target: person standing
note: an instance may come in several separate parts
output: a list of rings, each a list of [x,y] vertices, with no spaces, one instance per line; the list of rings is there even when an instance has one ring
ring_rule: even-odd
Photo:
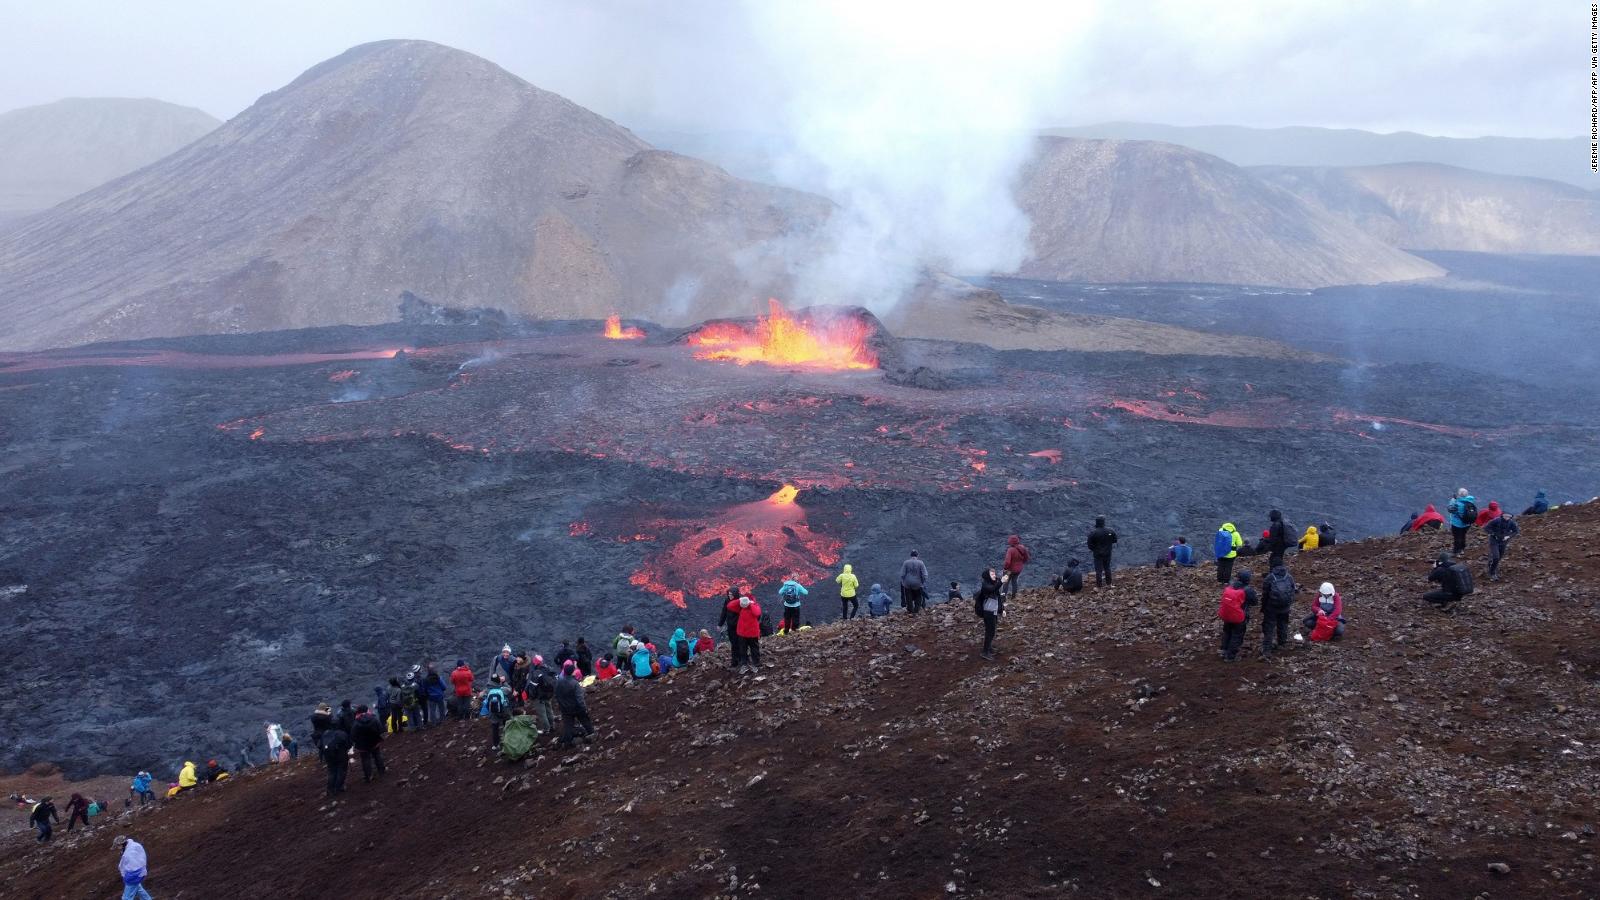
[[[333,727],[343,731],[348,735],[352,731],[356,714],[349,699],[342,701],[340,708],[333,716]]]
[[[152,775],[146,771],[139,771],[132,780],[130,787],[130,799],[137,799],[142,807],[156,798],[152,789]]]
[[[70,798],[66,808],[69,814],[69,821],[66,829],[69,833],[73,831],[76,823],[81,820],[86,829],[89,825],[88,811],[89,801],[80,794],[74,793]]]
[[[322,733],[317,749],[328,771],[327,796],[333,797],[343,792],[347,773],[352,740],[348,733],[338,728],[330,728]]]
[[[586,678],[594,674],[594,658],[592,649],[588,644],[585,637],[581,636],[577,639],[574,659],[575,667],[581,678]]]
[[[282,754],[282,726],[276,723],[266,722],[264,725],[267,739],[269,763],[278,763]]]
[[[30,814],[29,823],[38,829],[39,833],[37,838],[37,842],[48,842],[52,837],[54,825],[59,825],[59,815],[51,797],[45,796],[33,808]]]
[[[983,659],[991,661],[995,659],[993,643],[997,628],[998,619],[1004,614],[1004,583],[997,577],[993,568],[988,568],[981,574],[981,585],[974,598],[974,612],[984,623],[984,641],[980,655]]]
[[[1261,657],[1270,660],[1275,650],[1288,643],[1288,622],[1293,604],[1293,598],[1299,589],[1285,566],[1280,565],[1272,569],[1264,583],[1264,593],[1262,597],[1262,642]]]
[[[847,620],[855,617],[859,609],[859,603],[857,597],[859,585],[859,580],[853,572],[852,564],[845,563],[841,573],[834,578],[839,587],[839,592],[841,603],[841,618]]]
[[[545,664],[542,656],[535,654],[532,659],[530,667],[527,688],[537,725],[542,734],[555,732],[553,701],[555,694],[555,680],[552,672]]]
[[[1468,532],[1477,518],[1478,510],[1475,497],[1470,494],[1466,487],[1458,488],[1455,497],[1449,503],[1447,507],[1448,520],[1452,536],[1452,556],[1458,556],[1466,550]]]
[[[423,680],[423,688],[426,701],[423,717],[424,726],[443,724],[446,716],[446,699],[447,687],[435,664],[429,662]]]
[[[1265,537],[1265,548],[1269,554],[1268,567],[1269,571],[1283,564],[1285,554],[1292,544],[1292,529],[1284,519],[1280,510],[1272,509],[1269,513],[1270,524]]]
[[[1504,555],[1512,538],[1520,535],[1520,527],[1510,515],[1502,511],[1486,523],[1484,530],[1489,539],[1488,576],[1491,581],[1499,581],[1498,571]]]
[[[363,705],[357,708],[357,713],[351,735],[351,739],[361,763],[364,783],[369,783],[375,777],[381,777],[386,770],[380,747],[384,733],[384,724],[380,718]]]
[[[1089,532],[1086,544],[1093,558],[1097,588],[1110,585],[1112,581],[1111,566],[1112,550],[1118,539],[1116,532],[1108,527],[1104,515],[1095,518],[1094,528]]]
[[[738,601],[744,592],[736,587],[730,587],[719,614],[718,627],[724,628],[730,650],[732,670],[739,674],[747,663],[742,639],[739,635],[737,627],[738,619]]]
[[[781,631],[787,634],[800,630],[802,601],[808,593],[805,587],[799,583],[797,574],[791,573],[778,592],[782,602],[783,616]]]
[[[737,600],[728,603],[729,610],[737,616],[736,630],[739,637],[742,652],[737,658],[736,670],[741,674],[759,672],[760,668],[761,607],[748,596],[742,596]]]
[[[456,668],[452,671],[450,679],[454,695],[454,715],[458,720],[465,721],[471,716],[471,697],[473,690],[474,674],[464,659],[458,659]]]
[[[1029,549],[1022,543],[1019,535],[1011,535],[1008,539],[1008,545],[1003,561],[1002,569],[1007,577],[1004,584],[1008,597],[1014,598],[1019,587],[1022,573],[1025,566],[1030,560],[1031,556]]]
[[[901,606],[914,615],[922,610],[926,603],[926,586],[928,578],[928,569],[919,556],[918,551],[912,550],[909,557],[903,562],[901,577]]]
[[[587,745],[595,731],[589,717],[583,690],[574,661],[569,661],[563,665],[562,673],[556,680],[555,694],[562,721],[562,731],[557,742],[558,746],[567,747],[572,746],[575,735]]]
[[[499,751],[503,727],[511,717],[512,709],[512,699],[503,675],[496,673],[490,677],[491,684],[485,695],[484,702],[491,728],[491,751]]]
[[[152,900],[151,896],[142,885],[148,874],[148,860],[146,851],[142,844],[125,835],[119,835],[112,842],[113,850],[120,850],[118,870],[124,885],[122,900]]]
[[[1223,661],[1231,662],[1236,660],[1247,630],[1249,608],[1255,604],[1257,598],[1254,589],[1250,587],[1251,573],[1247,570],[1241,570],[1235,573],[1229,586],[1225,587],[1219,604],[1218,617],[1223,624],[1220,648],[1220,656]]]

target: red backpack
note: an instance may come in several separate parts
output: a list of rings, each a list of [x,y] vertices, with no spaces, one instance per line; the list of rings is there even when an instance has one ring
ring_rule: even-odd
[[[1244,589],[1239,587],[1230,585],[1223,591],[1217,615],[1225,623],[1236,624],[1246,622],[1246,617],[1244,606],[1246,595]]]
[[[1337,619],[1332,616],[1323,614],[1319,610],[1316,624],[1310,635],[1310,640],[1314,642],[1321,642],[1331,640],[1339,624]]]

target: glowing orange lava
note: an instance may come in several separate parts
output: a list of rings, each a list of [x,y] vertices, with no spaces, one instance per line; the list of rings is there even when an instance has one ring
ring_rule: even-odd
[[[689,338],[689,343],[698,348],[694,354],[698,359],[729,360],[744,366],[758,361],[771,365],[802,366],[828,370],[873,369],[878,367],[878,358],[868,345],[872,330],[868,323],[853,316],[845,315],[822,321],[796,319],[775,299],[769,299],[769,316],[759,317],[755,329],[736,323],[726,322],[707,325]]]
[[[777,506],[788,506],[793,504],[798,494],[798,488],[791,484],[786,484],[767,498],[767,502]]]
[[[631,326],[624,328],[619,315],[613,314],[606,319],[603,334],[606,339],[624,340],[641,339],[645,337],[645,333],[641,329]]]

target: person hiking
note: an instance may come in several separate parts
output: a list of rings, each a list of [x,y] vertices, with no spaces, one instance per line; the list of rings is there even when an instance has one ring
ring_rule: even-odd
[[[389,680],[390,703],[387,730],[393,733],[403,732],[408,717],[415,724],[414,708],[416,701],[416,692],[414,687],[401,681],[398,676]]]
[[[882,588],[880,584],[875,583],[871,585],[867,601],[869,617],[884,617],[890,614],[892,599]]]
[[[1283,518],[1282,513],[1275,508],[1269,511],[1269,526],[1266,532],[1266,550],[1269,556],[1268,565],[1269,571],[1283,564],[1285,554],[1292,545],[1292,528]]]
[[[1014,598],[1019,588],[1022,574],[1025,566],[1031,559],[1031,554],[1029,550],[1021,541],[1019,536],[1014,534],[1008,537],[1007,544],[1002,566],[1003,573],[1008,576],[1005,581],[1005,587],[1008,597]]]
[[[594,659],[593,652],[587,642],[585,637],[581,636],[577,640],[574,658],[575,668],[580,674],[580,678],[586,678],[594,674]]]
[[[112,850],[119,852],[118,872],[124,886],[121,900],[152,900],[151,896],[142,885],[148,874],[148,855],[142,844],[125,835],[118,835],[112,842]]]
[[[1342,597],[1331,582],[1325,582],[1320,585],[1318,593],[1313,602],[1313,613],[1301,620],[1301,626],[1310,632],[1312,641],[1336,640],[1345,634]]]
[[[54,825],[59,825],[59,815],[51,797],[46,796],[36,803],[30,811],[29,824],[38,829],[37,842],[45,842],[51,840]]]
[[[1004,586],[1002,580],[997,578],[993,567],[982,572],[980,587],[974,598],[974,612],[982,620],[984,627],[984,639],[980,655],[983,659],[991,661],[995,659],[993,644],[999,618],[1004,615]]]
[[[570,661],[563,666],[562,674],[556,679],[555,696],[562,720],[562,730],[556,745],[562,747],[571,747],[575,736],[588,745],[595,730],[590,719],[582,686],[577,675],[575,662]]]
[[[1111,566],[1112,550],[1118,539],[1116,532],[1108,527],[1104,516],[1097,516],[1085,543],[1092,554],[1097,588],[1112,584]]]
[[[1513,518],[1500,510],[1496,504],[1491,503],[1490,510],[1496,514],[1483,526],[1489,540],[1489,551],[1487,572],[1490,581],[1499,581],[1498,571],[1505,553],[1512,538],[1520,535],[1520,527]]]
[[[909,557],[903,562],[900,581],[901,593],[901,606],[914,616],[926,606],[926,584],[928,580],[928,569],[920,558],[917,550],[912,550]]]
[[[555,725],[555,713],[553,705],[555,684],[553,671],[546,666],[542,656],[535,654],[530,663],[527,691],[534,716],[540,733],[553,733]]]
[[[496,674],[503,675],[508,684],[515,670],[515,656],[509,644],[505,644],[494,658],[491,664],[489,673],[491,677]]]
[[[150,773],[146,771],[139,771],[130,783],[130,802],[136,798],[142,807],[156,798],[152,788],[153,779]]]
[[[1441,529],[1445,521],[1444,517],[1438,512],[1433,504],[1428,504],[1422,514],[1414,519],[1412,530],[1417,532],[1432,531],[1437,531]]]
[[[1261,658],[1270,661],[1275,650],[1288,643],[1288,621],[1293,605],[1293,597],[1300,590],[1284,565],[1280,565],[1273,568],[1264,581],[1262,597],[1262,637]]]
[[[1401,528],[1398,533],[1405,534],[1416,530],[1416,525],[1419,518],[1419,513],[1411,513],[1407,522]]]
[[[1321,545],[1320,534],[1317,526],[1308,526],[1299,541],[1298,545],[1301,552],[1319,549]]]
[[[1428,581],[1439,585],[1438,589],[1431,590],[1424,594],[1422,599],[1433,604],[1443,612],[1452,612],[1455,604],[1473,592],[1474,588],[1470,573],[1464,565],[1455,561],[1448,552],[1439,554],[1428,576]]]
[[[1222,624],[1220,655],[1222,660],[1228,662],[1236,661],[1246,633],[1250,608],[1257,602],[1256,592],[1250,587],[1251,573],[1247,570],[1240,570],[1235,573],[1229,585],[1223,589],[1217,615]]]
[[[1226,585],[1230,583],[1235,562],[1245,542],[1233,522],[1225,522],[1215,535],[1213,551],[1217,566],[1217,579],[1220,584]]]
[[[364,783],[369,783],[375,777],[381,777],[386,770],[380,746],[384,736],[384,723],[379,717],[363,705],[356,708],[355,722],[351,732],[351,741],[361,763]]]
[[[1447,511],[1452,538],[1452,556],[1460,556],[1466,549],[1468,533],[1477,518],[1478,510],[1476,499],[1464,487],[1457,490],[1455,498],[1450,501],[1447,507]]]
[[[808,591],[799,583],[797,574],[790,574],[780,587],[779,595],[782,602],[783,614],[782,625],[780,631],[786,634],[799,630],[802,602]]]
[[[504,675],[496,673],[490,676],[490,685],[484,695],[484,705],[491,728],[491,751],[499,751],[503,727],[512,716],[513,700]]]
[[[451,672],[450,681],[453,689],[454,703],[454,716],[459,720],[467,720],[471,714],[471,698],[473,691],[474,674],[464,659],[458,659],[455,669]]]
[[[1545,490],[1538,490],[1532,503],[1529,507],[1524,510],[1523,515],[1543,515],[1549,511],[1550,505]]]
[[[1319,549],[1331,548],[1336,545],[1336,533],[1334,527],[1331,523],[1324,522],[1319,525],[1318,537],[1319,541]]]
[[[352,739],[348,733],[338,728],[330,728],[322,734],[317,748],[328,773],[327,796],[334,797],[344,791],[350,751],[353,744]]]
[[[1179,567],[1196,567],[1193,549],[1188,543],[1186,537],[1178,536],[1172,545],[1170,545],[1165,556],[1166,563]]]
[[[742,654],[735,667],[740,674],[755,673],[760,671],[761,606],[748,596],[742,596],[737,600],[729,603],[728,607],[737,617],[736,630],[741,640]]]
[[[283,733],[283,745],[289,756],[290,760],[298,760],[298,743],[291,733],[286,730]]]
[[[845,563],[840,574],[834,578],[838,586],[841,605],[841,618],[847,620],[857,616],[859,609],[859,604],[857,596],[859,585],[859,579],[853,572],[852,564]]]
[[[1081,562],[1076,558],[1070,558],[1066,567],[1060,575],[1053,580],[1052,585],[1057,592],[1064,591],[1071,594],[1079,593],[1084,587],[1084,576]]]
[[[1502,511],[1500,505],[1497,501],[1491,500],[1486,507],[1480,510],[1472,523],[1475,527],[1482,528],[1490,521],[1500,515]]]
[[[81,820],[86,829],[89,825],[88,811],[89,801],[80,794],[74,793],[69,799],[66,809],[69,815],[69,819],[66,828],[67,832],[72,832],[77,822]]]

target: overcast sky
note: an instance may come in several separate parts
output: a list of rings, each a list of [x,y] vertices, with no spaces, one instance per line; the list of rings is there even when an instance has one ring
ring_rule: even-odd
[[[1117,3],[859,0],[862,16],[841,5],[812,19],[807,0],[659,0],[452,0],[280,0],[270,3],[169,0],[116,4],[101,0],[0,0],[1,110],[72,96],[146,96],[194,106],[226,119],[313,64],[356,44],[389,37],[424,38],[468,50],[634,128],[762,131],[769,114],[829,63],[830,40],[844,41],[857,64],[866,40],[882,45],[885,58],[911,66],[970,51],[987,65],[1015,65],[1029,73],[1027,110],[1045,125],[1120,120],[1181,124],[1320,125],[1452,135],[1574,136],[1584,132],[1588,115],[1588,4],[1561,0],[1425,0]],[[948,45],[952,19],[971,46]],[[994,89],[1016,91],[1018,79],[999,79]],[[783,46],[785,28],[798,35],[794,46]],[[957,108],[970,112],[988,105],[964,101]]]

